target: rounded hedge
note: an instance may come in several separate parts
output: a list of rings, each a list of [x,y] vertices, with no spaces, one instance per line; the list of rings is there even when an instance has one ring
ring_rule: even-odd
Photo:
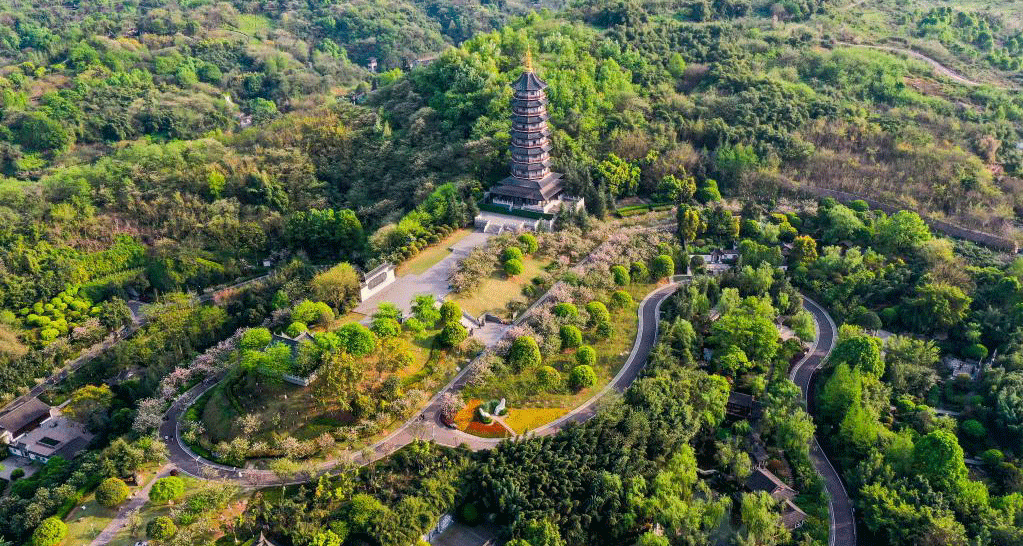
[[[537,342],[531,336],[520,336],[513,342],[508,355],[508,362],[516,372],[541,364],[541,354]]]
[[[591,366],[596,364],[597,355],[595,350],[590,345],[583,345],[578,348],[575,357],[577,364]]]
[[[297,321],[290,324],[285,331],[285,334],[293,338],[308,330],[308,326],[305,324]]]
[[[562,347],[566,349],[579,347],[582,343],[582,332],[578,327],[571,325],[562,325],[559,332],[562,343]]]
[[[624,266],[618,265],[614,265],[610,270],[614,283],[620,286],[624,286],[630,284],[631,280],[629,272]]]
[[[602,322],[597,325],[596,329],[595,334],[599,339],[608,339],[612,337],[614,333],[614,330],[612,326],[609,322]]]
[[[468,332],[466,329],[460,322],[453,321],[445,324],[445,325],[439,335],[439,341],[444,345],[448,347],[456,347],[468,338]]]
[[[519,247],[515,246],[509,246],[503,251],[502,256],[502,260],[506,262],[510,260],[522,260],[524,256],[522,251]]]
[[[593,326],[610,321],[610,314],[606,306],[602,302],[596,301],[591,301],[586,306],[586,311],[590,315],[588,325]]]
[[[633,300],[630,294],[622,290],[619,290],[612,293],[610,300],[610,306],[615,309],[624,309],[633,303]]]
[[[573,318],[579,315],[578,309],[574,304],[563,302],[555,305],[552,309],[552,313],[559,318]]]
[[[147,535],[150,539],[157,540],[166,540],[171,538],[177,533],[177,528],[173,521],[168,516],[160,516],[150,521],[146,528]]]
[[[66,538],[68,531],[67,525],[62,521],[56,517],[49,517],[41,522],[32,534],[31,541],[31,546],[55,546],[60,543]]]
[[[505,261],[503,266],[505,273],[509,276],[516,276],[522,273],[524,269],[524,263],[519,259],[510,259]]]
[[[120,479],[115,477],[110,477],[103,481],[96,490],[95,495],[96,501],[101,505],[107,507],[112,508],[117,506],[127,499],[130,494],[130,490],[126,483]]]
[[[556,391],[560,387],[561,379],[560,372],[551,366],[542,366],[537,370],[536,375],[537,382],[541,389],[548,392]]]
[[[597,378],[596,374],[591,365],[577,365],[572,370],[569,375],[568,381],[569,387],[576,391],[596,385]]]
[[[528,254],[532,254],[538,251],[538,242],[535,236],[531,234],[525,233],[519,236],[518,239],[523,248],[524,252]]]

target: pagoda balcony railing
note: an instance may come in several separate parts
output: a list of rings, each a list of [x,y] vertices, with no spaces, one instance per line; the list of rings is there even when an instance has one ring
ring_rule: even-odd
[[[546,109],[542,107],[525,108],[521,108],[513,107],[513,112],[520,115],[529,115],[544,114],[546,113]]]
[[[512,154],[512,160],[517,163],[524,163],[542,162],[550,158],[550,155],[547,153],[542,153],[544,154],[532,155]]]
[[[539,147],[543,146],[546,142],[546,138],[542,138],[533,140],[528,140],[514,139],[514,137],[511,141],[513,145],[521,147],[531,148],[535,147]]]

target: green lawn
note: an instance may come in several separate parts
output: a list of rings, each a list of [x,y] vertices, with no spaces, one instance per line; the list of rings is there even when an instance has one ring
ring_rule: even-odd
[[[63,543],[68,546],[88,544],[99,535],[117,514],[119,510],[104,507],[95,502],[94,495],[90,494],[73,510],[66,522],[68,526],[68,537]]]
[[[584,331],[584,343],[589,344],[597,351],[597,362],[594,368],[597,375],[597,382],[594,386],[577,392],[545,393],[535,393],[533,369],[517,375],[497,378],[481,388],[468,390],[467,396],[484,399],[508,398],[509,415],[503,420],[519,433],[536,428],[550,422],[583,403],[605,387],[620,370],[630,353],[638,332],[638,307],[643,298],[659,286],[652,284],[636,284],[623,288],[634,298],[634,303],[627,308],[612,312],[611,319],[614,333],[610,339],[600,341],[594,340],[592,331]],[[576,363],[574,350],[569,350],[545,359],[544,364],[554,366],[565,379]]]
[[[531,257],[527,257],[523,260],[524,268],[522,274],[515,277],[509,277],[502,272],[494,272],[489,279],[485,280],[479,288],[470,294],[451,294],[451,299],[460,305],[463,310],[476,317],[488,312],[501,317],[510,317],[510,313],[507,308],[507,304],[514,300],[527,301],[522,294],[522,287],[531,282],[533,278],[543,272],[548,263],[539,261]]]
[[[451,253],[449,248],[473,232],[468,229],[460,229],[453,232],[444,239],[433,245],[427,248],[412,258],[398,266],[395,272],[396,276],[411,274],[419,275],[425,272],[445,258]]]

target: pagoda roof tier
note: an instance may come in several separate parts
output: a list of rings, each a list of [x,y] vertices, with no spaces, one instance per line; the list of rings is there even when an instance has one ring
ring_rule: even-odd
[[[541,160],[535,159],[531,159],[527,161],[516,161],[513,157],[512,162],[515,167],[522,168],[532,171],[545,169],[550,167],[550,159],[546,158]]]
[[[531,70],[525,70],[511,86],[516,92],[530,92],[541,91],[547,88],[547,84],[542,80]]]
[[[509,149],[513,154],[516,153],[533,156],[537,156],[550,151],[552,149],[552,145],[549,141],[545,141],[541,145],[535,146],[520,146],[512,144]]]
[[[497,185],[491,188],[490,192],[494,194],[522,198],[527,198],[542,201],[550,200],[560,194],[563,190],[562,173],[551,173],[541,180],[531,180],[514,177],[505,178]]]
[[[533,99],[528,99],[524,98],[513,101],[512,106],[513,109],[518,108],[528,108],[543,107],[547,105],[548,101],[545,99],[541,100]]]
[[[512,121],[516,123],[537,124],[545,123],[550,117],[544,112],[543,114],[537,114],[521,115],[513,114],[511,117]]]
[[[511,138],[515,139],[516,138],[530,140],[535,139],[538,137],[547,137],[551,134],[548,126],[545,125],[537,130],[511,129],[510,134]]]

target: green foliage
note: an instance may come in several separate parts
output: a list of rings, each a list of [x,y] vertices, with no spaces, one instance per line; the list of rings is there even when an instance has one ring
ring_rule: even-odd
[[[619,310],[627,308],[629,306],[633,304],[633,299],[629,293],[621,290],[614,291],[610,298],[609,305],[611,309]]]
[[[432,326],[438,322],[441,318],[441,314],[436,305],[436,300],[434,296],[430,295],[419,295],[414,298],[412,306],[412,311],[415,318],[422,322],[423,326]]]
[[[386,316],[381,316],[373,319],[371,326],[372,331],[378,338],[392,338],[398,336],[402,330],[401,324],[393,318]]]
[[[513,277],[521,274],[524,269],[524,265],[522,261],[518,259],[510,259],[505,261],[503,267],[506,274]]]
[[[450,347],[454,347],[459,345],[468,338],[468,332],[460,321],[453,321],[445,324],[439,335],[439,339],[443,345]]]
[[[156,503],[166,503],[178,499],[184,495],[185,487],[184,481],[180,477],[174,476],[169,476],[157,479],[150,490],[149,497],[150,501]]]
[[[366,327],[358,323],[349,323],[342,326],[335,332],[340,339],[343,350],[349,354],[356,357],[366,356],[372,353],[377,349],[376,336]]]
[[[439,310],[440,322],[446,324],[452,322],[460,321],[462,316],[462,310],[455,301],[448,300],[441,305]]]
[[[588,345],[581,345],[577,350],[575,356],[576,363],[579,365],[583,365],[592,366],[596,364],[597,356],[595,349]]]
[[[580,329],[573,325],[561,325],[559,332],[559,336],[561,340],[561,345],[563,349],[571,349],[579,347],[582,343],[582,333]]]
[[[610,271],[615,284],[619,286],[625,286],[631,283],[630,273],[623,265],[616,265],[611,267]]]
[[[559,372],[554,368],[550,366],[542,366],[536,370],[536,378],[537,384],[542,391],[547,392],[555,392],[561,388],[561,377]]]
[[[597,170],[602,181],[614,197],[633,195],[638,188],[640,177],[640,168],[618,157],[614,154],[610,154],[607,159],[597,164]]]
[[[508,354],[508,363],[517,374],[523,370],[537,366],[541,363],[541,355],[539,347],[535,339],[529,336],[522,336],[515,339],[512,344]]]
[[[656,256],[651,264],[650,271],[653,278],[660,280],[674,275],[675,265],[671,256],[665,255]]]
[[[62,521],[55,517],[50,517],[42,521],[32,534],[31,541],[32,546],[55,546],[61,543],[67,535],[68,531],[67,525]]]
[[[539,245],[535,236],[528,233],[519,234],[518,240],[522,247],[523,251],[527,254],[532,254],[538,251]]]
[[[515,246],[509,246],[503,251],[502,256],[502,260],[506,262],[510,260],[517,260],[521,262],[523,258],[523,252],[519,247]]]
[[[606,307],[602,302],[596,301],[592,301],[586,304],[586,310],[589,316],[588,327],[592,327],[604,324],[609,323],[610,319],[610,314]]]
[[[830,360],[836,364],[845,363],[865,374],[878,378],[882,376],[885,370],[884,363],[881,357],[882,342],[879,338],[861,334],[857,334],[841,341],[835,346]]]
[[[259,327],[249,329],[244,332],[239,343],[239,347],[243,349],[258,350],[264,349],[272,341],[272,333],[266,328]]]
[[[308,331],[308,327],[304,322],[294,321],[285,329],[284,333],[288,336],[294,338],[298,336],[304,332]]]
[[[560,318],[567,319],[578,317],[579,313],[578,309],[574,304],[566,302],[562,302],[553,306],[551,310],[554,315]]]
[[[130,494],[130,490],[125,482],[115,477],[111,477],[101,482],[95,493],[96,502],[105,507],[113,508],[117,506],[127,499]]]
[[[172,519],[166,516],[158,516],[149,522],[146,527],[147,536],[151,539],[156,540],[167,540],[173,537],[177,532],[177,528]]]

